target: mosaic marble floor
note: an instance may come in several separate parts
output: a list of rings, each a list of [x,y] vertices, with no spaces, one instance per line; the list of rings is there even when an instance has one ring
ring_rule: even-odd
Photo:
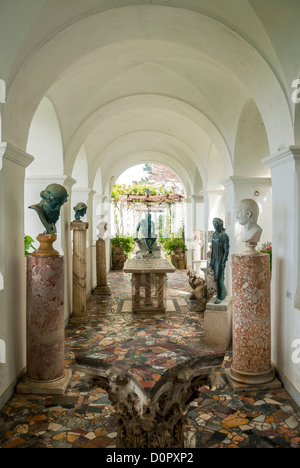
[[[86,325],[69,324],[65,331],[65,367],[72,369],[72,378],[64,395],[27,395],[15,394],[0,411],[0,448],[116,448],[116,428],[113,408],[105,391],[100,388],[90,389],[83,373],[76,368],[75,354],[82,352],[94,354],[105,349],[107,353],[114,351],[114,359],[121,362],[125,357],[122,345],[134,339],[146,338],[154,343],[170,341],[190,346],[203,348],[203,313],[197,312],[197,304],[189,299],[189,289],[185,270],[178,270],[168,277],[168,311],[164,314],[133,316],[128,308],[128,302],[131,292],[130,277],[122,272],[109,272],[108,281],[112,292],[111,296],[91,296],[88,301],[89,321]],[[217,380],[212,388],[204,387],[200,388],[198,398],[191,403],[188,413],[189,420],[185,430],[185,448],[300,448],[300,409],[284,389],[255,392],[235,393],[226,378],[225,370],[231,363],[230,349],[226,354],[221,371],[217,373]],[[172,350],[165,355],[160,365],[167,368],[172,359]],[[138,365],[142,364],[143,354],[137,351],[134,356]],[[151,374],[149,386],[156,378],[155,368]]]

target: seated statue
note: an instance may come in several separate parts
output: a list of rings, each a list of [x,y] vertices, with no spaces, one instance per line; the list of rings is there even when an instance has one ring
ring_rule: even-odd
[[[149,253],[150,254],[152,254],[152,247],[155,242],[156,242],[157,238],[157,236],[154,231],[155,231],[155,224],[151,219],[151,214],[147,213],[146,217],[138,223],[138,225],[136,229],[136,238],[133,240],[138,241],[138,235],[140,228],[141,230],[141,239]]]
[[[36,211],[40,219],[46,230],[44,233],[51,234],[56,234],[56,224],[60,216],[60,210],[62,205],[67,201],[68,195],[66,189],[62,186],[58,184],[51,184],[46,187],[46,189],[40,193],[41,201],[37,204],[28,207]]]

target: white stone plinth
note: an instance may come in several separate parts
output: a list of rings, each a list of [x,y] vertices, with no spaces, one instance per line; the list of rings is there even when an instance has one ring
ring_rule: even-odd
[[[215,349],[226,350],[228,349],[232,339],[232,318],[231,297],[227,296],[220,304],[214,304],[216,298],[215,296],[207,303],[204,315],[204,346]]]

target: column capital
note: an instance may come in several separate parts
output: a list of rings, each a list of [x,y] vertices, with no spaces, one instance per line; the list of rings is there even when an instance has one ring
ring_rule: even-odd
[[[34,160],[34,157],[17,147],[9,143],[5,142],[1,142],[0,145],[0,170],[2,169],[3,161],[3,159],[6,159],[24,168],[28,167]]]
[[[295,162],[300,161],[300,146],[294,146],[296,145],[292,146],[286,147],[282,149],[277,152],[272,154],[266,158],[265,158],[261,161],[271,169],[281,165],[290,163],[291,162]]]
[[[65,175],[55,174],[46,175],[44,174],[29,174],[31,175],[26,175],[25,180],[25,184],[31,184],[35,183],[38,184],[42,184],[46,186],[50,184],[51,183],[55,183],[63,185],[69,187],[69,188],[73,186],[76,182],[76,180],[70,177]]]
[[[251,185],[259,183],[260,184],[267,184],[265,185],[271,184],[271,177],[266,176],[266,177],[261,176],[261,177],[236,176],[232,175],[234,176],[230,176],[222,181],[222,184],[225,188],[233,185],[246,185],[251,184]]]

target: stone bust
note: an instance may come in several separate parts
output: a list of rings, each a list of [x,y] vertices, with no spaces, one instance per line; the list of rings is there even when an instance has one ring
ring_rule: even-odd
[[[77,222],[81,222],[81,217],[85,216],[85,215],[87,211],[87,207],[85,203],[81,202],[79,202],[73,209],[75,212],[75,221]]]
[[[97,225],[98,235],[98,239],[103,239],[107,230],[107,222],[103,221],[102,221]]]
[[[244,226],[244,236],[243,241],[247,243],[258,243],[261,237],[262,229],[257,223],[258,218],[259,214],[259,208],[257,203],[252,199],[243,199],[238,203],[237,212],[237,218],[240,224]]]
[[[61,185],[53,183],[47,186],[45,190],[40,193],[41,201],[37,204],[28,207],[36,211],[42,223],[46,229],[44,233],[51,234],[56,234],[56,224],[60,216],[61,207],[67,200],[68,194],[65,188]]]

